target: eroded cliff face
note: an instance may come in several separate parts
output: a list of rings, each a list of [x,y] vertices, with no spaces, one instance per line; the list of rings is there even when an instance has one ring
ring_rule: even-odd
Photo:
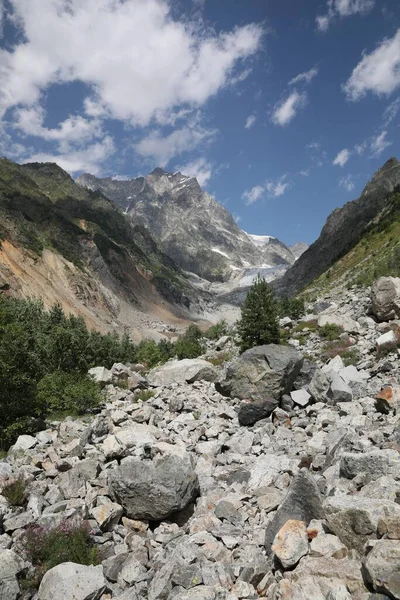
[[[95,194],[76,185],[67,173],[54,164],[31,164],[19,166],[2,158],[0,162],[0,292],[23,297],[34,297],[42,299],[47,308],[57,302],[69,313],[82,316],[90,327],[103,331],[128,329],[133,338],[149,337],[157,333],[157,324],[165,323],[186,325],[189,315],[191,288],[179,268],[160,249],[143,226],[135,226],[107,199],[99,193]]]
[[[388,194],[394,190],[396,186],[400,185],[400,162],[395,158],[391,158],[375,174],[371,181],[367,184],[359,198],[346,204],[341,208],[335,209],[329,216],[318,239],[304,252],[296,262],[275,285],[278,292],[292,295],[298,292],[317,277],[323,273],[337,260],[357,244],[369,223],[377,216],[384,207],[387,201]]]
[[[117,181],[110,178],[100,179],[88,174],[82,175],[77,181],[80,185],[93,190],[99,190],[123,209],[135,223],[142,223],[147,228],[166,254],[179,266],[210,281],[222,281],[228,279],[238,270],[268,265],[274,267],[279,265],[288,266],[294,262],[296,257],[288,247],[274,237],[264,236],[261,244],[258,236],[251,236],[239,228],[231,214],[210,195],[202,191],[196,179],[179,173],[168,173],[160,169],[155,169],[149,176],[125,181]]]

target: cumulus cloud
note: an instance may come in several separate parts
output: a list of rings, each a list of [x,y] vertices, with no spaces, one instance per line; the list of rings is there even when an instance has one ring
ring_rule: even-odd
[[[246,204],[250,205],[261,199],[265,194],[269,197],[277,197],[282,196],[285,192],[291,185],[287,180],[287,174],[285,174],[276,180],[270,180],[266,181],[263,185],[257,185],[250,189],[245,191],[242,196],[246,203]]]
[[[363,97],[369,92],[379,95],[389,95],[400,86],[400,28],[392,38],[385,38],[376,48],[373,52],[364,55],[362,59],[354,69],[349,79],[343,87],[344,91],[349,99],[355,101]]]
[[[115,151],[115,147],[111,136],[106,136],[101,142],[95,143],[78,150],[72,150],[68,152],[58,154],[44,153],[38,153],[30,155],[27,162],[55,162],[65,170],[73,175],[73,174],[84,171],[97,175],[102,174],[102,165]]]
[[[11,50],[0,50],[0,114],[18,104],[31,105],[38,102],[43,91],[51,84],[78,81],[87,84],[92,110],[105,111],[112,117],[144,126],[154,119],[161,119],[179,106],[200,106],[230,82],[237,74],[243,60],[251,56],[260,48],[263,31],[260,25],[252,24],[238,27],[229,32],[215,33],[198,25],[176,20],[170,10],[170,3],[166,0],[10,0],[15,20],[25,38]]]
[[[342,167],[346,164],[349,159],[351,152],[347,149],[342,149],[337,155],[333,161],[332,165],[336,165]]]
[[[305,105],[306,101],[306,93],[300,93],[294,90],[288,97],[277,105],[276,106],[272,115],[272,122],[277,125],[284,126],[288,124],[295,116],[299,109],[300,109]]]
[[[316,25],[318,30],[323,33],[327,31],[331,23],[337,18],[342,18],[351,16],[357,14],[365,15],[372,10],[375,4],[375,0],[328,0],[327,5],[327,10],[326,14],[316,16]]]
[[[178,170],[184,175],[196,178],[201,187],[205,187],[213,175],[213,167],[211,163],[207,161],[204,157],[198,159],[177,167],[177,171]]]
[[[352,175],[349,174],[340,179],[339,184],[342,187],[347,191],[350,192],[354,190],[355,186],[355,184]]]
[[[71,144],[75,144],[80,145],[95,137],[102,137],[102,129],[99,121],[93,119],[89,120],[79,116],[70,116],[56,128],[46,128],[43,124],[45,116],[45,111],[37,105],[29,108],[21,108],[14,111],[14,119],[13,126],[24,134],[40,138],[44,140],[57,142],[62,153],[69,150]]]
[[[247,119],[245,124],[245,128],[248,129],[249,129],[255,124],[256,120],[256,116],[254,115],[250,115]]]
[[[245,191],[241,197],[245,200],[246,204],[250,205],[261,199],[265,192],[265,187],[261,185],[257,185],[250,189]]]
[[[387,135],[389,133],[385,130],[379,134],[375,137],[372,138],[370,146],[371,153],[373,157],[377,157],[388,147],[393,143],[387,139]]]
[[[317,76],[318,72],[318,67],[314,67],[308,71],[299,74],[289,81],[289,85],[299,84],[300,83],[309,84],[312,80],[313,78]]]
[[[134,147],[137,153],[144,158],[155,160],[159,166],[164,167],[168,164],[171,159],[185,152],[193,150],[202,144],[208,143],[215,138],[217,131],[203,128],[199,125],[188,125],[174,131],[168,135],[164,135],[158,130],[153,131],[143,138]]]
[[[321,167],[326,162],[327,158],[327,154],[325,150],[320,146],[322,145],[318,142],[315,141],[310,143],[305,146],[306,151],[309,156],[311,160],[317,167]]]

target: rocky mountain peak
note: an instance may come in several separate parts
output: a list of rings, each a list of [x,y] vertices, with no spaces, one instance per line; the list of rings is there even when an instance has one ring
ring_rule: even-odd
[[[224,281],[241,271],[249,268],[281,266],[285,268],[294,262],[295,256],[283,243],[271,236],[264,236],[257,241],[239,228],[230,213],[209,194],[202,190],[196,178],[184,175],[180,172],[169,173],[161,168],[156,168],[147,177],[123,181],[103,179],[85,175],[76,180],[80,185],[100,190],[118,205],[136,222],[142,223],[160,244],[165,253],[184,269],[210,281]]]

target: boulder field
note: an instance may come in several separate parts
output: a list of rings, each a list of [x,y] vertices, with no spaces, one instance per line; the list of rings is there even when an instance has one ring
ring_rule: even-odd
[[[390,347],[388,353],[377,352],[379,336],[398,329],[396,302],[382,300],[382,294],[353,289],[315,302],[301,326],[287,318],[281,325],[288,330],[288,345],[252,348],[219,369],[202,359],[169,362],[141,376],[129,365],[116,365],[109,371],[98,366],[90,374],[103,385],[104,405],[90,418],[54,422],[34,436],[21,435],[0,464],[0,600],[232,600],[266,598],[270,600],[400,600],[400,374],[398,349]],[[100,564],[82,565],[67,561],[46,572],[37,591],[24,588],[23,582],[32,570],[21,543],[25,530],[33,525],[46,529],[65,523],[89,522],[91,539],[99,550]],[[315,323],[340,325],[342,347],[357,350],[356,364],[349,364],[340,354],[321,359],[322,345]],[[13,507],[1,493],[1,488],[17,478],[24,479],[27,495],[25,506]],[[143,387],[153,391],[145,401],[138,400]],[[384,288],[392,294],[395,287],[379,280]]]

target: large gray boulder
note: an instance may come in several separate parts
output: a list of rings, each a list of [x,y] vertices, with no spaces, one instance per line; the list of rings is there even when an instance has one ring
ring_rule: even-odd
[[[23,560],[11,550],[7,549],[2,549],[0,552],[0,600],[16,600],[17,596],[19,593],[19,586],[16,577],[23,569],[25,565]]]
[[[371,289],[371,311],[378,321],[382,322],[391,320],[400,317],[400,278],[388,277],[380,277],[373,285]]]
[[[103,569],[101,565],[97,566],[86,566],[79,564],[69,562],[60,564],[48,571],[44,576],[40,585],[38,595],[40,600],[98,600],[106,589],[107,584],[103,574]]]
[[[153,460],[149,459],[140,460],[133,457],[129,457],[123,460],[120,466],[110,471],[109,485],[112,493],[117,502],[122,505],[127,516],[134,519],[159,521],[166,518],[175,512],[183,510],[198,494],[198,480],[193,466],[191,457],[186,453],[180,456],[176,454],[156,455]]]
[[[375,591],[386,594],[391,598],[400,599],[400,548],[398,540],[385,540],[383,539],[376,542],[365,560],[365,570],[369,581],[372,585]]]
[[[293,481],[283,502],[267,527],[265,539],[265,547],[268,555],[272,553],[271,547],[277,534],[288,520],[304,521],[307,527],[312,519],[324,519],[324,512],[321,498],[319,490],[314,478],[310,475],[306,469],[302,469]]]
[[[293,348],[289,346],[271,344],[253,348],[246,351],[229,365],[225,375],[220,381],[216,382],[216,388],[223,395],[242,399],[261,400],[272,397],[279,400],[283,394],[290,393],[294,382],[301,369],[303,362],[303,356]]]
[[[218,371],[212,364],[205,360],[201,359],[184,359],[178,360],[170,361],[159,367],[152,369],[147,376],[148,383],[152,386],[156,387],[170,385],[174,383],[190,383],[201,380],[208,381],[215,381],[218,376]]]

